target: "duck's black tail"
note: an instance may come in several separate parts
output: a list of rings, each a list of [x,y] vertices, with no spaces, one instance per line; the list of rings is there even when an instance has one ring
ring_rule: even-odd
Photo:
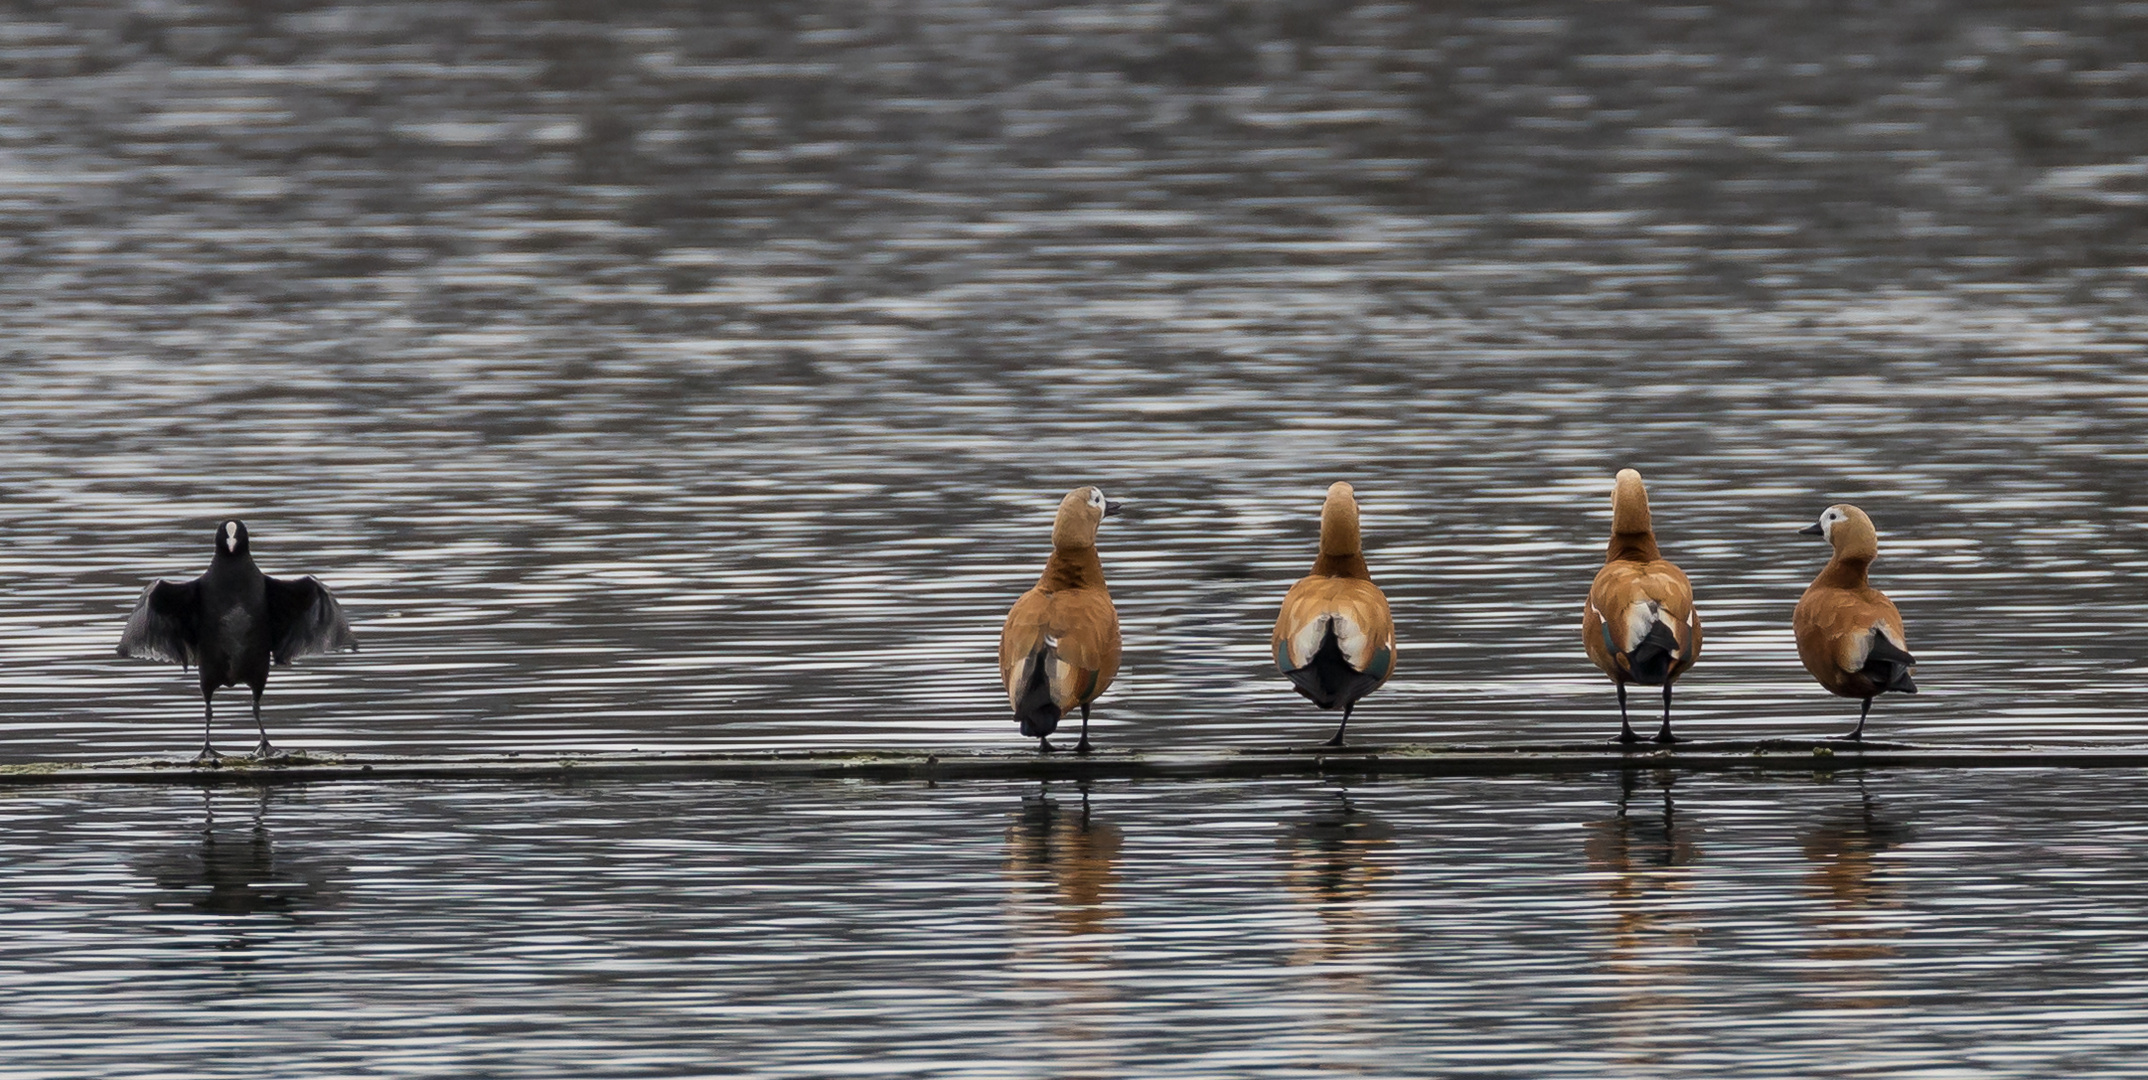
[[[1056,652],[1048,646],[1040,646],[1029,658],[1029,675],[1014,706],[1022,735],[1041,739],[1054,732],[1061,717],[1061,709],[1053,700],[1049,676],[1051,665],[1056,662]]]
[[[1321,709],[1331,709],[1353,705],[1379,684],[1379,678],[1353,668],[1344,656],[1332,623],[1330,623],[1317,650],[1305,666],[1285,672],[1296,689]]]
[[[1917,689],[1910,672],[1916,661],[1912,655],[1895,645],[1880,631],[1876,629],[1872,633],[1872,644],[1861,673],[1882,691],[1915,694]]]
[[[1666,681],[1679,647],[1670,627],[1659,621],[1652,621],[1647,635],[1627,655],[1631,681],[1644,685],[1661,685]]]

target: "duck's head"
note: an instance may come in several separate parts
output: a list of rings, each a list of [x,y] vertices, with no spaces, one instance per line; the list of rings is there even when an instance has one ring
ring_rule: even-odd
[[[1652,533],[1652,526],[1646,490],[1640,472],[1627,467],[1616,474],[1613,498],[1613,533],[1631,535]]]
[[[1844,503],[1827,507],[1814,524],[1800,530],[1801,534],[1819,536],[1830,542],[1838,558],[1863,558],[1868,560],[1876,557],[1878,550],[1876,529],[1869,517],[1859,507]]]
[[[243,522],[234,519],[225,521],[218,528],[215,551],[218,556],[244,556],[251,553],[247,528]]]
[[[1093,546],[1103,518],[1117,514],[1121,510],[1118,502],[1107,499],[1099,487],[1083,486],[1070,491],[1063,499],[1057,512],[1053,532],[1054,547],[1076,548]]]
[[[1362,551],[1359,510],[1352,485],[1338,481],[1329,487],[1322,510],[1320,550],[1322,555],[1342,557],[1360,555]]]

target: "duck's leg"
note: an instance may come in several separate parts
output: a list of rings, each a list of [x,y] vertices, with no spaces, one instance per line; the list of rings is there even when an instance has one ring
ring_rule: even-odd
[[[264,687],[254,687],[252,694],[253,715],[259,732],[259,742],[251,755],[257,759],[267,759],[288,756],[287,752],[276,750],[269,743],[261,713],[261,703]]]
[[[204,741],[201,751],[194,760],[194,764],[203,764],[214,765],[220,762],[222,756],[213,749],[211,736],[213,728],[213,686],[204,686],[203,691],[205,720],[204,727]]]
[[[1627,696],[1624,682],[1615,683],[1621,716],[1622,731],[1615,741],[1628,744],[1639,742],[1639,737],[1631,728],[1627,716]]]
[[[1664,709],[1661,727],[1654,737],[1654,741],[1661,744],[1666,744],[1678,741],[1672,733],[1670,721],[1670,713],[1673,690],[1673,684],[1667,680],[1663,689],[1663,697]]]
[[[1082,716],[1082,725],[1081,734],[1075,750],[1078,755],[1088,755],[1093,751],[1087,733],[1091,705],[1084,702],[1081,706]]]
[[[1334,747],[1340,747],[1344,745],[1344,735],[1351,713],[1354,708],[1354,703],[1344,705],[1344,713],[1342,721],[1333,737],[1323,745]]]
[[[1846,738],[1855,741],[1861,741],[1863,729],[1865,725],[1873,699],[1868,697],[1862,700],[1859,721],[1855,729]]]

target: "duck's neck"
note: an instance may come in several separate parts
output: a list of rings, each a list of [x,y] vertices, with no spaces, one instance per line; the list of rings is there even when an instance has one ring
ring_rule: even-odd
[[[1834,556],[1814,582],[1815,586],[1856,590],[1867,587],[1869,566],[1873,560],[1871,556],[1846,556],[1839,554]]]
[[[1635,533],[1613,533],[1607,549],[1606,563],[1621,561],[1653,562],[1661,559],[1661,554],[1651,531]]]
[[[1037,586],[1047,592],[1090,587],[1104,588],[1104,577],[1100,559],[1093,544],[1079,547],[1055,547]]]
[[[1369,570],[1361,553],[1341,555],[1322,552],[1311,569],[1311,575],[1339,578],[1370,580]]]

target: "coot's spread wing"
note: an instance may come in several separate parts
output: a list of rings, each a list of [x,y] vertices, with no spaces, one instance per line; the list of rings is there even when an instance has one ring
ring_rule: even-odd
[[[145,588],[125,627],[117,649],[118,655],[194,665],[197,661],[199,580],[180,583],[157,580]]]
[[[329,589],[312,577],[308,576],[292,581],[266,577],[266,600],[271,649],[274,662],[281,665],[310,654],[357,649],[357,644],[340,606]]]

